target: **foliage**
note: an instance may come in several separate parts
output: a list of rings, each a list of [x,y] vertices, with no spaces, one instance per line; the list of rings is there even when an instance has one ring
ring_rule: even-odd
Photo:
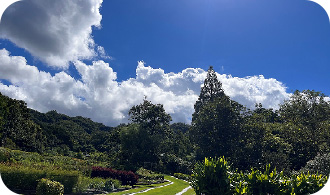
[[[46,173],[46,177],[52,180],[57,181],[64,185],[64,192],[67,193],[72,193],[77,184],[79,179],[79,175],[78,172],[74,171],[55,170],[54,171],[50,171]]]
[[[238,103],[231,100],[226,96],[221,97],[223,98],[218,98],[213,101],[208,103],[201,108],[198,114],[192,122],[192,128],[190,132],[193,141],[196,145],[198,147],[197,152],[197,159],[201,159],[205,157],[209,157],[218,155],[230,156],[235,153],[237,143],[240,130],[240,123],[241,117],[240,115],[243,108]]]
[[[208,71],[207,77],[204,82],[204,86],[201,88],[201,92],[199,97],[195,104],[195,111],[192,117],[192,127],[190,132],[190,136],[193,142],[196,146],[197,160],[201,160],[205,157],[220,156],[224,156],[228,157],[233,155],[238,142],[238,137],[240,132],[241,114],[244,110],[244,107],[238,103],[230,99],[223,91],[221,82],[217,78],[212,66],[211,66]]]
[[[90,176],[92,166],[106,166],[109,164],[102,162],[98,162],[93,159],[86,159],[84,160],[71,157],[63,156],[42,155],[34,152],[27,152],[16,150],[12,150],[5,148],[0,147],[0,156],[6,156],[6,160],[2,161],[9,163],[13,166],[17,165],[27,167],[43,170],[43,169],[52,170],[58,170],[77,171],[83,175]]]
[[[130,120],[134,122],[135,123],[140,124],[143,128],[147,130],[148,134],[152,135],[159,134],[165,135],[170,121],[172,120],[170,115],[166,113],[164,108],[162,104],[158,104],[156,105],[145,99],[142,104],[135,106],[134,106],[129,110]]]
[[[246,192],[249,194],[275,194],[284,193],[287,188],[287,183],[282,181],[286,180],[285,179],[283,175],[283,172],[277,173],[276,169],[275,169],[271,171],[270,166],[271,165],[267,165],[265,170],[263,173],[259,170],[254,170],[253,168],[249,174],[245,176],[246,188]]]
[[[169,153],[171,154],[166,154],[161,158],[163,166],[164,167],[163,172],[172,174],[176,172],[189,173],[191,173],[191,171],[193,167],[194,163],[193,165],[194,160],[193,160],[187,156],[185,157],[184,155],[182,158],[174,154],[173,154]]]
[[[199,112],[203,106],[210,102],[214,101],[215,99],[223,97],[225,95],[223,90],[222,87],[222,83],[219,81],[218,80],[215,71],[213,70],[213,66],[210,66],[208,70],[207,76],[204,82],[204,84],[202,88],[201,87],[201,92],[199,96],[199,97],[194,106],[195,111],[193,115],[193,122],[195,117],[195,116],[199,114]]]
[[[178,178],[179,179],[187,181],[191,181],[192,179],[191,175],[189,175],[181,173],[174,173],[174,177]]]
[[[147,163],[157,165],[153,167],[158,169],[161,160],[161,156],[167,152],[168,147],[167,146],[170,141],[171,131],[169,124],[171,120],[170,115],[165,112],[163,105],[159,104],[153,104],[149,101],[145,99],[140,105],[134,106],[129,110],[130,119],[133,123],[126,126],[122,127],[120,134],[121,146],[121,150],[120,154],[121,164],[123,164],[125,169],[136,170]]]
[[[61,183],[54,181],[52,181],[48,179],[42,178],[38,183],[36,190],[36,195],[63,195],[64,193],[64,187]]]
[[[25,190],[35,190],[37,186],[39,180],[43,178],[47,178],[52,180],[57,181],[63,184],[65,193],[71,193],[76,185],[78,181],[79,176],[78,172],[74,171],[55,170],[47,169],[36,169],[31,167],[27,167],[19,165],[0,164],[0,168],[1,176],[5,184],[11,189],[16,190],[14,189]]]
[[[99,151],[104,152],[106,148],[110,146],[107,143],[107,142],[111,136],[111,132],[112,128],[104,126],[103,124],[94,122],[90,119],[79,116],[75,117],[70,117],[66,115],[58,113],[54,110],[48,112],[44,114],[34,110],[30,110],[31,117],[34,122],[40,126],[47,139],[46,148],[47,151],[54,151],[59,154],[70,155],[70,151],[77,152],[86,152],[90,153],[92,152]],[[98,139],[102,136],[102,140]]]
[[[2,164],[0,164],[0,170],[2,179],[6,186],[13,191],[18,190],[35,190],[37,186],[39,180],[46,177],[46,175],[45,171],[41,170],[33,169],[29,167],[17,166],[10,166]]]
[[[119,180],[108,178],[109,179],[105,179],[98,177],[94,178],[84,177],[80,177],[76,188],[76,192],[79,193],[80,193],[84,192],[89,189],[90,190],[105,191],[110,192],[114,190],[119,188],[121,184]]]
[[[117,179],[121,181],[122,185],[131,185],[131,186],[135,185],[138,181],[138,176],[131,171],[127,171],[117,170],[109,168],[99,167],[93,167],[92,170],[91,176],[92,178],[96,177],[100,177],[106,179],[106,178],[110,178]]]
[[[244,174],[231,172],[231,181],[238,180],[232,184],[238,187],[238,192],[249,191],[248,186],[243,183],[249,180],[246,175],[270,178],[272,171],[268,173],[264,172],[265,167],[269,164],[279,170],[283,170],[284,180],[291,185],[291,174],[297,173],[312,174],[329,174],[330,130],[330,103],[323,93],[307,90],[294,92],[290,98],[282,103],[279,110],[263,108],[262,104],[256,104],[255,110],[248,110],[225,94],[221,82],[217,80],[215,71],[210,67],[199,97],[195,105],[195,111],[192,117],[192,125],[180,123],[170,124],[171,118],[165,111],[164,106],[160,104],[154,104],[145,99],[141,104],[132,107],[129,112],[133,124],[122,124],[116,127],[112,128],[83,117],[72,117],[52,111],[44,113],[28,109],[25,102],[12,99],[0,94],[0,147],[0,162],[5,162],[9,168],[16,167],[30,169],[33,174],[30,179],[22,176],[21,186],[30,183],[35,186],[34,178],[46,177],[42,171],[76,171],[87,177],[91,175],[92,166],[111,167],[117,170],[136,170],[140,167],[144,167],[154,171],[173,174],[178,172],[190,174],[194,164],[205,157],[224,156],[233,163],[233,167],[237,167],[239,171],[252,172]],[[260,185],[269,185],[263,180]],[[55,174],[53,178],[60,177]]]
[[[287,124],[295,124],[296,129],[285,132],[290,136],[285,137],[291,142],[295,152],[291,155],[293,167],[296,171],[297,170],[304,166],[308,161],[314,158],[321,149],[329,148],[330,106],[330,102],[325,100],[325,95],[320,92],[305,90],[301,92],[296,90],[290,99],[286,101],[280,106],[279,113],[283,121]]]
[[[230,168],[227,161],[223,158],[216,159],[212,158],[206,158],[202,163],[200,162],[196,164],[193,171],[191,185],[194,189],[197,195],[206,194],[221,194],[225,195],[227,194],[231,194],[229,175],[229,170]]]
[[[305,173],[309,172],[313,174],[315,174],[330,175],[330,153],[327,153],[323,154],[319,154],[313,159],[307,162],[306,166],[301,169],[300,168],[300,172]]]
[[[149,170],[145,169],[142,167],[140,167],[136,172],[136,174],[139,176],[139,180],[144,180],[148,183],[157,183],[164,182],[164,175],[162,174],[157,174]]]
[[[3,95],[0,92],[0,146],[9,147],[13,149],[20,149],[30,151],[37,151],[41,152],[44,148],[45,138],[39,126],[34,123],[30,118],[29,114],[29,110],[26,105],[24,101],[15,100]]]
[[[234,171],[228,166],[228,162],[223,158],[215,159],[209,159],[207,157],[203,163],[197,163],[193,173],[191,185],[197,194],[249,194],[253,195],[258,194],[272,194],[281,195],[304,194],[314,193],[321,189],[326,183],[328,178],[325,176],[307,173],[307,174],[302,173],[298,175],[293,175],[290,177],[285,176],[282,172],[277,173],[276,168],[272,169],[270,165],[266,166],[264,171],[253,169],[248,173]]]

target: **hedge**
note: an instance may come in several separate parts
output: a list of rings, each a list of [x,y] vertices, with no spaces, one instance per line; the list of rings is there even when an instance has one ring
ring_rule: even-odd
[[[139,177],[140,178],[141,178],[148,181],[152,182],[153,181],[163,182],[164,180],[164,175],[162,174],[157,174],[149,170],[145,169],[143,167],[139,168],[136,172],[136,173]]]
[[[64,185],[64,193],[72,193],[74,188],[78,181],[79,175],[77,171],[48,170],[47,169],[41,170],[35,169],[30,167],[26,167],[18,165],[0,164],[0,168],[1,176],[5,184],[9,189],[14,190],[20,190],[24,191],[29,190],[36,190],[37,185],[39,180],[46,178],[59,182]]]
[[[178,178],[179,179],[187,181],[191,181],[191,176],[186,174],[180,173],[174,173],[174,177]]]
[[[98,177],[92,178],[83,176],[79,178],[79,181],[76,190],[77,193],[82,193],[86,191],[88,189],[100,191],[105,191],[110,192],[120,187],[121,183],[119,180],[109,178],[107,179],[102,178]]]

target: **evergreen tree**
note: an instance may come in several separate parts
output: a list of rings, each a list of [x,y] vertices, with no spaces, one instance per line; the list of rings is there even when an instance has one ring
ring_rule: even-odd
[[[202,107],[209,102],[211,102],[218,98],[225,96],[224,92],[222,88],[222,84],[217,78],[215,71],[213,70],[213,66],[210,66],[210,68],[208,70],[207,76],[204,82],[204,86],[201,88],[201,92],[198,99],[195,104],[194,107],[195,111],[193,115],[193,121],[199,112]]]
[[[204,85],[201,89],[200,95],[195,105],[195,113],[193,114],[192,127],[190,133],[191,138],[196,147],[197,157],[198,160],[204,159],[204,157],[224,156],[233,156],[235,145],[239,136],[241,113],[244,107],[238,103],[230,99],[230,97],[226,95],[221,87],[223,85],[218,80],[212,66],[211,66],[208,71],[207,77],[204,82]]]

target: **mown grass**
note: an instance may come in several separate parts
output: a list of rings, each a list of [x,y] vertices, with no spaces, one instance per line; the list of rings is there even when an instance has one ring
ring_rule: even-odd
[[[166,182],[157,184],[143,185],[135,185],[135,188],[132,188],[132,189],[119,192],[114,192],[108,194],[115,195],[122,195],[132,193],[138,192],[151,188],[153,188],[165,185],[169,183],[170,182]]]
[[[173,177],[167,176],[165,176],[165,180],[166,179],[174,183],[171,185],[160,188],[153,189],[143,194],[148,195],[156,194],[159,195],[169,195],[173,194],[173,195],[177,193],[182,191],[185,188],[189,186],[189,183],[182,180],[177,179]]]
[[[196,195],[196,194],[193,188],[188,189],[185,193],[181,194],[183,195]]]
[[[157,187],[168,184],[168,182],[162,184],[144,185],[139,186],[139,188],[135,188],[133,189],[120,192],[109,193],[112,195],[121,195],[133,193],[142,191],[150,188],[155,188],[150,190],[141,194],[146,195],[174,195],[179,192],[180,192],[184,189],[189,186],[189,183],[185,181],[177,179],[173,177],[165,175],[165,179],[170,181],[174,183],[165,187],[157,188],[154,187]],[[194,190],[190,189],[185,193],[183,194],[188,195],[195,195],[195,194]]]

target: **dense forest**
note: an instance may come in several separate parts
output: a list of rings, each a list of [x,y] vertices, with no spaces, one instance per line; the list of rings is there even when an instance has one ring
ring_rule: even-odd
[[[133,106],[129,111],[130,123],[113,127],[109,127],[80,116],[72,117],[52,111],[42,113],[28,108],[25,102],[12,99],[0,93],[0,146],[6,148],[39,153],[45,155],[60,155],[74,157],[80,159],[91,158],[95,160],[107,163],[108,167],[119,169],[136,171],[141,167],[163,173],[181,173],[190,174],[195,164],[201,161],[206,157],[225,157],[237,170],[246,171],[254,168],[261,169],[269,164],[288,175],[300,172],[322,173],[329,176],[330,170],[330,103],[322,93],[311,90],[295,91],[290,98],[279,105],[279,110],[266,109],[259,102],[252,111],[232,99],[226,95],[212,67],[210,67],[199,97],[195,105],[191,124],[177,123],[171,123],[171,116],[167,114],[162,104],[154,104],[146,99],[139,105]]]

